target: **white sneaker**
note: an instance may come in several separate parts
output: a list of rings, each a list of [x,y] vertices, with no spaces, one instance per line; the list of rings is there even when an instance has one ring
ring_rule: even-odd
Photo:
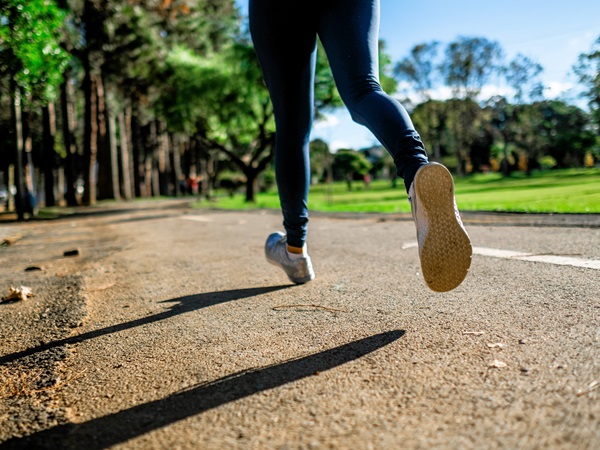
[[[470,240],[457,208],[454,196],[454,184],[452,176],[446,167],[440,164],[432,162],[419,168],[409,190],[409,198],[416,227],[422,273],[425,282],[430,289],[439,292],[447,292],[459,286],[465,278],[470,267],[472,254],[472,248]]]
[[[265,255],[268,262],[274,265],[281,267],[286,273],[291,282],[298,284],[302,284],[314,279],[315,277],[310,257],[307,255],[302,257],[291,259],[287,251],[287,244],[286,235],[280,232],[275,232],[268,237],[265,246]]]

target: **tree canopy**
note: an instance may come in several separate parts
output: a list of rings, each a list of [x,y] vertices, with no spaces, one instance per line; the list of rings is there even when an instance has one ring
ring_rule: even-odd
[[[249,34],[242,29],[243,19],[234,0],[7,0],[0,2],[0,162],[0,183],[15,183],[18,205],[25,190],[46,201],[64,195],[69,205],[94,203],[95,199],[177,195],[195,185],[208,198],[222,171],[232,173],[246,184],[246,200],[252,201],[263,173],[267,175],[272,162],[275,130],[272,107]],[[521,53],[508,62],[499,43],[480,36],[460,36],[446,44],[436,41],[420,43],[396,63],[387,53],[385,41],[379,43],[379,79],[385,91],[393,95],[407,94],[405,103],[432,159],[441,161],[461,175],[476,171],[524,168],[529,171],[551,160],[559,167],[593,163],[600,155],[598,134],[600,127],[600,39],[573,66],[583,89],[589,112],[565,101],[544,99],[545,89],[539,78],[543,67]],[[362,153],[350,148],[334,156],[325,141],[311,144],[311,168],[316,180],[329,179],[334,175],[347,179],[386,164],[361,160]],[[343,107],[322,44],[318,42],[315,82],[315,122]],[[504,85],[504,92],[485,99],[489,86]]]
[[[69,60],[69,56],[60,46],[65,17],[65,13],[51,0],[4,0],[0,7],[0,77],[9,78],[20,90],[25,99],[39,100],[43,103],[55,98],[57,93],[57,88],[61,81],[63,72]]]

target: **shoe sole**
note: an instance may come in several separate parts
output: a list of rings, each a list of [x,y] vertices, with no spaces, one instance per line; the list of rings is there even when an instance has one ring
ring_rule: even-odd
[[[304,284],[315,279],[314,271],[306,277],[298,278],[289,275],[285,267],[283,266],[275,259],[270,258],[269,253],[267,249],[267,245],[270,240],[276,236],[276,240],[281,240],[285,235],[280,232],[276,232],[269,236],[265,245],[265,255],[267,262],[283,270],[290,281],[296,284]]]
[[[267,262],[283,270],[290,281],[296,284],[304,284],[315,279],[315,275],[308,275],[307,277],[299,278],[294,278],[287,274],[287,272],[284,267],[281,266],[278,262],[267,257]]]
[[[422,275],[429,288],[437,292],[447,292],[459,286],[465,278],[471,265],[472,249],[469,237],[457,219],[454,207],[454,184],[451,174],[443,165],[431,164],[418,171],[415,177],[415,193],[419,207],[428,221],[428,232],[420,252]]]

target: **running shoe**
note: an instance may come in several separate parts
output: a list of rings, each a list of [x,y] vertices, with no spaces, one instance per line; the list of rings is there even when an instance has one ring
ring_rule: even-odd
[[[415,222],[423,278],[429,288],[437,292],[446,292],[454,289],[462,283],[466,276],[471,265],[472,249],[470,239],[462,222],[454,197],[454,182],[451,174],[446,167],[438,163],[432,162],[419,168],[409,190],[409,200],[411,204],[413,218]]]
[[[315,277],[310,257],[308,255],[291,259],[287,250],[287,244],[286,235],[280,232],[276,232],[269,235],[265,244],[265,255],[268,262],[283,269],[291,281],[296,284],[302,284],[314,279]]]

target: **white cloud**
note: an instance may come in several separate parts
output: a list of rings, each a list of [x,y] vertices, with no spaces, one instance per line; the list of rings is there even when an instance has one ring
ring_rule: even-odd
[[[511,88],[494,85],[487,85],[482,88],[480,93],[479,98],[484,99],[488,99],[495,96],[502,96],[510,98],[514,95],[514,91]]]
[[[545,92],[545,97],[550,98],[556,98],[562,94],[567,92],[575,87],[574,83],[570,82],[558,82],[554,81],[547,84],[547,89]]]
[[[318,130],[323,130],[329,128],[334,127],[340,124],[340,123],[339,119],[335,116],[331,114],[325,114],[323,119],[318,120],[314,124],[313,129]]]
[[[329,148],[331,153],[336,153],[338,150],[343,149],[351,148],[350,144],[348,142],[341,140],[334,140],[330,143],[329,144]]]
[[[494,96],[499,95],[505,96],[510,98],[513,95],[513,91],[509,88],[496,85],[487,85],[482,88],[478,98],[481,99],[487,99]],[[435,89],[429,91],[430,98],[441,101],[450,100],[453,96],[452,89],[447,86],[440,86]],[[420,103],[424,100],[419,95],[414,92],[406,91],[402,94],[407,98],[415,105]]]

